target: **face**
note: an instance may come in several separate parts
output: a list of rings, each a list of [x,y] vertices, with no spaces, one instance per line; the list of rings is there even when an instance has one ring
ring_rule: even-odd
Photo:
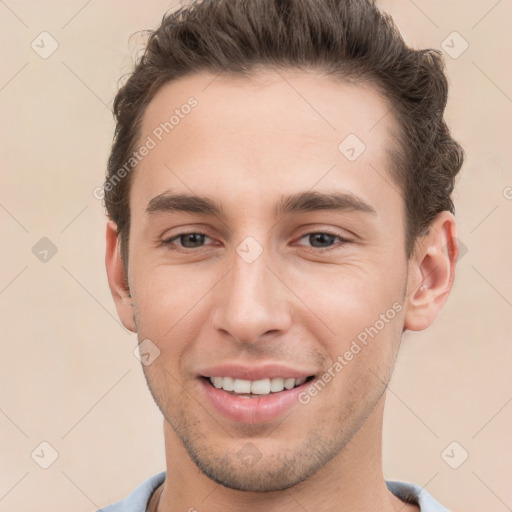
[[[307,478],[341,454],[380,400],[390,376],[404,326],[403,304],[407,281],[403,201],[390,176],[391,131],[396,128],[385,99],[373,88],[336,83],[314,74],[267,71],[250,80],[197,75],[175,81],[161,88],[145,111],[140,139],[142,145],[149,137],[157,143],[139,163],[133,177],[130,199],[131,215],[128,278],[133,310],[121,312],[127,325],[132,314],[139,341],[148,340],[161,352],[151,364],[142,367],[157,405],[197,466],[212,479],[234,489],[266,491],[284,489]],[[160,128],[178,108],[180,120],[167,133]],[[192,95],[198,103],[191,108],[181,108]],[[264,464],[246,464],[251,459],[264,460]]]

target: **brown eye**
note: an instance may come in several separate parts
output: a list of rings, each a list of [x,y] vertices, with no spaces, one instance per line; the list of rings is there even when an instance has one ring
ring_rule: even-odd
[[[311,247],[320,251],[333,249],[337,248],[346,243],[350,243],[351,241],[336,234],[328,232],[311,232],[301,236],[300,239],[307,239],[311,245]],[[335,243],[337,239],[340,242]]]
[[[192,232],[188,233],[181,233],[168,239],[163,241],[163,244],[167,246],[173,250],[181,251],[182,249],[176,247],[176,241],[179,241],[179,246],[185,249],[201,248],[204,244],[205,238],[209,238],[206,234],[197,232]]]

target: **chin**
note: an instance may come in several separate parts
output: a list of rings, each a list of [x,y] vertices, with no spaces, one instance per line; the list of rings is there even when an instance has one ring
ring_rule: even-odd
[[[290,470],[288,461],[284,461],[276,467],[270,467],[264,456],[252,467],[241,468],[239,463],[229,460],[217,459],[214,461],[194,460],[199,469],[209,478],[213,481],[225,487],[235,490],[247,492],[262,492],[266,493],[274,491],[281,491],[293,487],[308,478],[310,474],[315,472],[317,468],[315,468],[311,471],[307,468],[298,468],[295,470]]]
[[[211,445],[211,439],[184,436],[180,436],[187,452],[200,471],[211,480],[227,488],[248,492],[267,492],[280,491],[294,487],[310,477],[323,467],[338,453],[342,450],[346,442],[340,439],[336,440],[322,438],[316,433],[310,432],[299,445],[290,447],[289,439],[284,439],[280,442],[267,443],[262,439],[248,439],[241,447],[238,441],[236,450],[230,445],[233,440],[225,440],[226,445]]]

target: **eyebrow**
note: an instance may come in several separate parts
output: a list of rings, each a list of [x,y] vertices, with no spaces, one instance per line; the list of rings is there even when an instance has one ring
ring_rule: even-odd
[[[338,212],[353,211],[376,215],[376,210],[361,198],[351,193],[339,192],[322,193],[315,191],[307,191],[281,197],[274,209],[274,214],[277,216],[310,212],[315,211],[334,211]],[[150,200],[146,209],[147,214],[174,212],[196,213],[209,216],[226,217],[226,213],[222,205],[209,198],[188,194],[174,194],[166,192],[159,195]]]

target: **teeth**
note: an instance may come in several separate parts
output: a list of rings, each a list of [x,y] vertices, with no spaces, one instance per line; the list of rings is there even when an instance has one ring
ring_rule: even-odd
[[[270,390],[273,392],[279,392],[283,390],[284,388],[284,379],[282,378],[272,378],[270,381]]]
[[[263,379],[261,380],[252,381],[251,384],[251,393],[253,394],[266,395],[270,393],[270,380],[268,379]]]
[[[230,377],[219,377],[218,379],[222,380],[221,381],[221,386],[224,390],[229,391],[234,391],[234,379]]]
[[[295,379],[293,378],[288,378],[284,380],[284,387],[287,389],[292,389],[295,385]]]
[[[237,379],[235,379],[234,383],[234,387],[233,391],[236,393],[250,393],[251,391],[251,381],[247,380]],[[222,376],[220,379],[224,380],[223,379]]]
[[[286,389],[291,389],[302,384],[306,381],[306,378],[300,378],[296,379],[292,378],[278,378],[254,380],[234,379],[231,377],[210,377],[210,380],[214,387],[239,394],[267,395],[271,393],[280,392]]]

